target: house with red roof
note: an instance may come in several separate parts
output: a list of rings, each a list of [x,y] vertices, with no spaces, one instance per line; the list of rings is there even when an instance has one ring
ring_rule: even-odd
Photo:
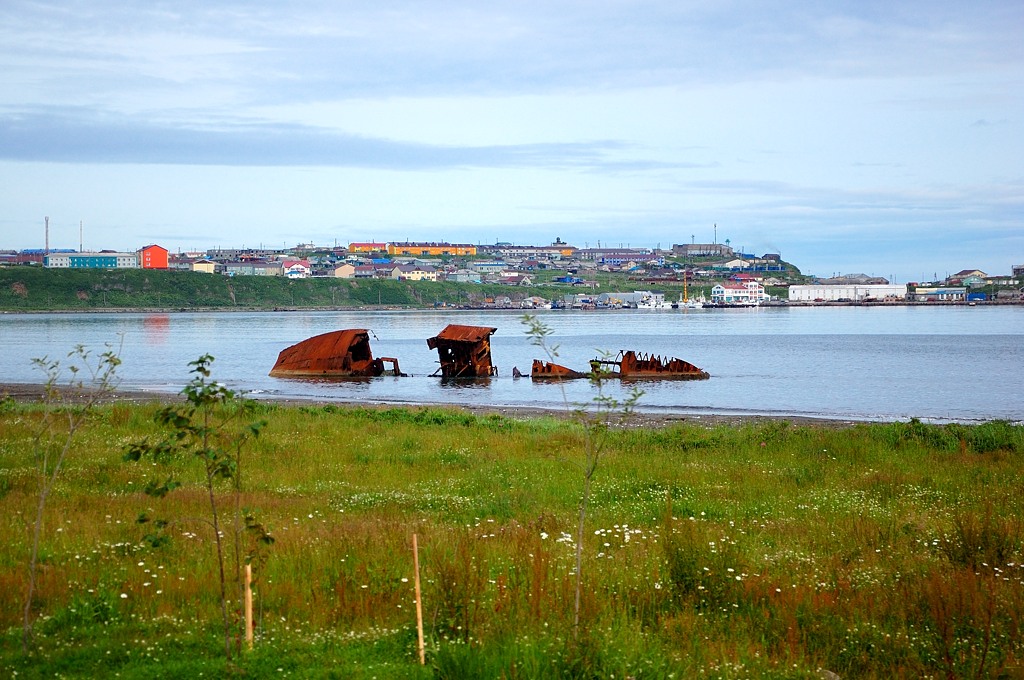
[[[730,283],[714,285],[711,292],[711,300],[712,304],[735,305],[758,305],[768,301],[771,297],[766,294],[762,285],[756,281],[748,281],[743,283]]]
[[[309,261],[304,259],[302,260],[287,259],[282,262],[282,274],[286,277],[292,279],[299,279],[308,278],[311,274],[311,269]]]

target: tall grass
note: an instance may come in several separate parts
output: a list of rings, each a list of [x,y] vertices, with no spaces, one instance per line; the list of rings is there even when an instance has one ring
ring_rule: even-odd
[[[589,504],[579,640],[573,637],[576,535],[581,478],[560,453],[579,444],[579,426],[556,419],[520,421],[443,409],[260,406],[267,426],[251,450],[242,503],[257,508],[277,541],[256,589],[256,650],[237,659],[239,669],[253,675],[368,677],[816,677],[820,668],[848,677],[988,677],[1021,673],[1024,586],[1021,547],[1023,428],[1004,423],[956,427],[906,423],[827,428],[772,423],[746,426],[635,428],[611,431]],[[0,421],[0,667],[25,675],[214,675],[224,672],[216,568],[208,532],[177,523],[169,548],[146,549],[135,518],[144,511],[199,517],[208,509],[201,473],[183,461],[176,473],[184,485],[157,507],[141,492],[150,471],[120,462],[126,443],[157,433],[155,405],[105,404],[79,433],[76,452],[52,493],[40,544],[37,635],[28,656],[19,651],[20,594],[35,492],[29,442],[43,414],[40,406],[4,403]],[[411,540],[419,534],[428,666],[417,666]]]

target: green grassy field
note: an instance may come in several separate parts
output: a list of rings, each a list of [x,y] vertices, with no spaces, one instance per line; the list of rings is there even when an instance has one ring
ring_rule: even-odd
[[[738,426],[613,429],[595,477],[583,548],[581,627],[574,634],[574,549],[582,475],[578,468],[585,432],[572,420],[549,418],[521,421],[441,409],[258,406],[267,427],[244,455],[241,504],[255,512],[276,540],[257,570],[255,646],[226,663],[211,529],[199,519],[210,514],[199,467],[180,457],[167,465],[185,484],[161,500],[141,493],[146,481],[166,471],[151,462],[124,462],[126,446],[156,432],[155,405],[122,402],[100,406],[79,433],[45,512],[31,642],[22,649],[22,612],[37,490],[33,453],[43,407],[5,400],[0,411],[0,662],[5,677],[182,677],[495,678],[819,677],[822,668],[846,678],[1020,677],[1024,615],[1024,567],[1021,563],[1024,432],[1008,424],[930,426],[918,422],[806,428],[782,422]],[[427,666],[417,664],[412,535],[419,537]],[[153,549],[142,541],[141,512],[172,518],[169,544]],[[218,498],[230,510],[233,502],[226,486]]]

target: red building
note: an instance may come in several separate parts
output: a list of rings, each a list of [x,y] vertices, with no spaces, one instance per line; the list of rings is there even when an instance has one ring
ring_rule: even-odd
[[[168,250],[158,245],[148,245],[139,250],[139,267],[146,269],[168,269]]]

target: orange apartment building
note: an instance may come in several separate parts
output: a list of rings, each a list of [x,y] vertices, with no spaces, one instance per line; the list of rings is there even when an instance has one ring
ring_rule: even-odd
[[[168,269],[168,250],[158,245],[149,245],[142,248],[138,251],[138,262],[140,267],[146,269]]]
[[[349,253],[362,253],[383,252],[387,250],[387,244],[382,242],[354,242],[349,244],[348,249]]]
[[[410,256],[474,256],[478,253],[476,246],[468,244],[456,244],[429,242],[398,242],[387,244],[387,251],[390,256]]]

